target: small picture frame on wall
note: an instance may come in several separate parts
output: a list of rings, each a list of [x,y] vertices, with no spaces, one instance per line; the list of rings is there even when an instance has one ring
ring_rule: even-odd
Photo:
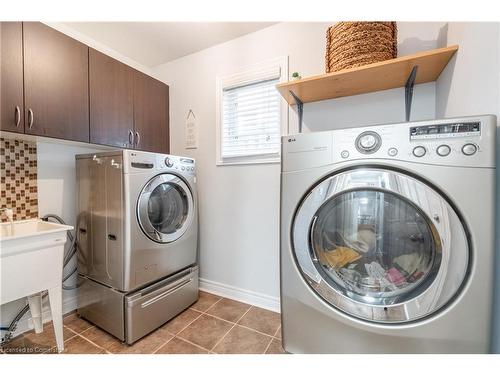
[[[198,149],[198,133],[196,117],[193,111],[189,109],[186,119],[185,124],[185,149]]]

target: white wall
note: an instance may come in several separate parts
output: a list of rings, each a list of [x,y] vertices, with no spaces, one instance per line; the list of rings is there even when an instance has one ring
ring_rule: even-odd
[[[459,50],[442,73],[436,84],[436,114],[440,117],[447,117],[483,114],[499,114],[499,76],[500,72],[499,65],[499,23],[448,23],[446,38],[448,45],[459,44]]]
[[[484,114],[494,114],[498,117],[500,113],[500,29],[499,23],[449,23],[446,38],[448,44],[460,44],[459,51],[446,68],[436,83],[436,112],[439,117],[447,117]],[[496,229],[497,243],[495,294],[496,300],[493,315],[493,330],[492,351],[500,354],[500,229]],[[497,166],[500,162],[500,128],[497,127]],[[500,179],[497,173],[497,198],[500,192]],[[500,200],[496,199],[497,212],[500,212]],[[500,228],[499,221],[497,213],[497,227]]]
[[[37,137],[38,189],[38,204],[40,217],[50,213],[60,215],[69,225],[74,225],[76,214],[76,201],[74,155],[102,151],[107,147],[86,145],[73,142],[64,142]],[[145,73],[150,74],[149,69],[134,61],[122,55],[105,45],[71,29],[60,23],[46,23],[50,26],[96,49]],[[8,326],[14,317],[26,303],[25,298],[0,306],[0,321],[2,326]],[[63,293],[63,314],[76,308],[75,291],[65,291]],[[28,312],[19,323],[16,335],[33,328]],[[51,320],[49,305],[45,302],[43,315],[44,321]],[[72,285],[75,281],[75,276],[67,280],[66,285]],[[71,270],[73,265],[69,263],[66,269]],[[3,336],[3,330],[0,334]]]
[[[280,164],[232,166],[216,166],[215,119],[215,76],[236,73],[239,68],[283,55],[289,55],[289,74],[298,71],[303,77],[324,73],[325,34],[329,23],[281,23],[151,69],[154,76],[170,85],[171,137],[171,152],[196,158],[198,166],[200,213],[200,251],[201,287],[274,309],[279,309],[279,230]],[[404,93],[403,88],[305,105],[305,131],[314,131],[404,120]],[[399,23],[399,40],[401,49],[405,54],[436,47],[442,40],[439,33],[444,23]],[[435,83],[416,86],[412,119],[434,118],[435,113]],[[199,126],[199,149],[189,151],[183,147],[185,119],[189,109],[194,110]],[[297,132],[296,114],[290,109],[289,131]]]

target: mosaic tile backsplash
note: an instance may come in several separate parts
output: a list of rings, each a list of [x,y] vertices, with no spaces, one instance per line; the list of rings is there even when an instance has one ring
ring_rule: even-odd
[[[10,207],[14,212],[14,220],[21,220],[38,217],[37,180],[37,147],[35,142],[15,140],[0,138],[0,208]],[[5,223],[6,217],[2,215],[1,221]]]

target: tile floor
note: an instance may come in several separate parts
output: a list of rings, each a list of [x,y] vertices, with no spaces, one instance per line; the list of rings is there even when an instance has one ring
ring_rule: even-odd
[[[188,309],[150,334],[130,346],[127,345],[73,313],[64,317],[64,327],[65,353],[77,354],[119,353],[138,354],[262,354],[284,354],[281,343],[280,314],[243,303],[200,291],[200,299]],[[32,330],[17,337],[2,349],[4,353],[56,353],[55,340],[51,323],[46,323],[43,333],[37,335]]]

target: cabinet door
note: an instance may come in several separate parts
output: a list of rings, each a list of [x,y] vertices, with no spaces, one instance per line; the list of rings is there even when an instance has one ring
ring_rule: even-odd
[[[26,133],[43,136],[79,141],[89,141],[89,112],[88,89],[88,47],[81,43],[43,24],[34,22],[24,23],[24,73]]]
[[[100,144],[122,147],[133,147],[133,131],[134,127],[133,120],[133,70],[126,65],[93,49],[89,49],[90,123],[90,142]]]
[[[135,141],[135,148],[142,150],[154,152],[165,153],[169,153],[169,87],[163,83],[144,74],[136,71],[134,82],[134,123],[136,136]]]
[[[0,129],[15,132],[24,133],[23,80],[23,53],[22,22],[1,22],[0,25],[0,48],[1,64],[0,81],[1,87],[0,118]]]

